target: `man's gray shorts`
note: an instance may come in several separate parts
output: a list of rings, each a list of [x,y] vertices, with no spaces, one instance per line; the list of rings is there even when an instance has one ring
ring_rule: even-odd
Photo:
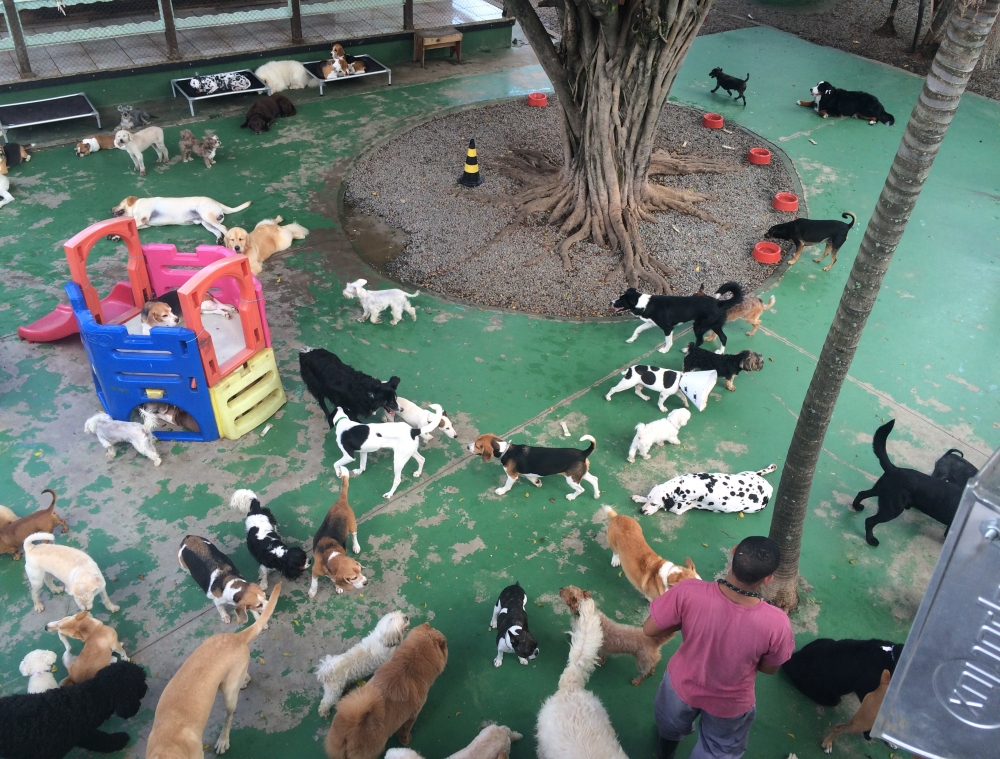
[[[756,708],[752,707],[748,712],[734,718],[719,718],[703,710],[694,708],[683,702],[673,689],[670,682],[669,673],[665,672],[654,702],[655,717],[659,735],[663,740],[679,741],[694,731],[694,722],[700,716],[697,743],[689,759],[740,759],[746,751],[751,727],[755,718]]]

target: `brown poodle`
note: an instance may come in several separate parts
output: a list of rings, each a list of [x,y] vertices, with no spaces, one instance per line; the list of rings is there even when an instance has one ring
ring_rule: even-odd
[[[443,634],[425,623],[412,629],[387,662],[377,669],[373,677],[363,686],[343,697],[336,705],[336,714],[325,740],[326,753],[329,759],[377,759],[381,754],[389,737],[394,733],[401,744],[408,745],[411,738],[410,731],[426,700],[429,689],[447,663],[447,643]]]

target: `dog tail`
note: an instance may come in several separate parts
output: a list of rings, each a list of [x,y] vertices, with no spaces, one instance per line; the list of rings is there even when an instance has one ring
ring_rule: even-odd
[[[585,435],[580,438],[580,441],[589,441],[590,445],[584,453],[585,457],[589,457],[589,456],[596,448],[596,440],[593,436],[589,435]]]
[[[284,226],[283,228],[287,230],[291,233],[293,239],[305,239],[309,232],[309,230],[302,226],[296,223],[291,223]]]
[[[886,448],[887,439],[894,426],[895,420],[891,419],[887,423],[878,428],[874,435],[872,444],[873,450],[884,472],[888,473],[896,469],[895,465],[891,461],[888,456]]]
[[[571,647],[567,665],[559,680],[559,691],[579,691],[584,689],[596,665],[600,649],[603,644],[603,634],[600,616],[592,599],[588,598],[581,601],[578,616],[571,634]]]
[[[850,218],[851,220],[848,226],[849,230],[854,225],[856,221],[856,217],[854,213],[850,212],[842,212],[842,218]]]
[[[236,207],[230,207],[220,204],[222,208],[225,213],[234,213],[243,210],[251,205],[251,201],[247,201]]]
[[[195,136],[191,130],[182,130],[180,133],[180,139],[182,140],[187,139],[194,140]]]
[[[34,543],[41,541],[55,542],[55,537],[52,533],[38,532],[30,535],[23,541],[23,552],[26,556],[35,547]]]
[[[604,505],[602,508],[606,516],[609,520],[614,517],[618,516],[617,511],[612,507],[608,505]]]
[[[434,417],[423,427],[419,429],[418,434],[428,434],[438,427],[444,414],[444,411],[442,406],[438,404],[430,404],[435,413]]]
[[[376,746],[384,744],[383,725],[385,718],[385,702],[381,693],[374,688],[362,687],[350,692],[336,704],[336,720],[340,720],[350,727],[341,739],[345,744],[342,748],[347,749],[335,755],[342,756],[356,756],[352,748]],[[331,748],[330,741],[335,736],[332,727],[327,737],[327,746],[328,755],[332,756]]]
[[[769,302],[763,305],[764,310],[767,310],[773,307],[776,301],[775,297],[776,296],[772,295],[769,300]]]
[[[255,504],[259,507],[259,500],[255,493],[248,489],[241,489],[234,492],[230,501],[230,508],[237,510],[245,517],[249,515],[251,510]]]
[[[421,291],[419,290],[418,290],[413,293],[403,293],[408,297],[415,297],[419,296]]]
[[[946,451],[943,455],[945,456],[950,455],[956,455],[960,457],[960,458],[964,458],[964,454],[960,449],[951,448]],[[45,492],[53,492],[51,491],[42,491]],[[53,502],[54,505],[54,499]]]
[[[743,81],[746,82],[748,82],[750,74],[748,73],[746,77]]]
[[[145,430],[150,432],[158,427],[160,419],[156,415],[144,408],[140,408],[139,410],[142,421],[143,419],[142,425]]]
[[[46,510],[52,512],[56,504],[57,499],[57,495],[55,491],[49,488],[47,488],[42,491],[42,494],[49,493],[52,499],[49,506]],[[961,452],[958,453],[961,455]]]
[[[777,467],[775,464],[771,464],[763,469],[756,472],[757,475],[762,477],[775,471],[776,471]]]
[[[725,283],[717,289],[716,295],[731,294],[730,298],[721,302],[722,309],[727,311],[741,304],[744,299],[744,292],[740,284],[734,281],[730,281]]]
[[[280,581],[274,585],[272,592],[263,612],[259,618],[251,625],[235,635],[243,644],[249,646],[249,643],[255,639],[263,629],[272,615],[278,600],[281,588],[281,583]]]

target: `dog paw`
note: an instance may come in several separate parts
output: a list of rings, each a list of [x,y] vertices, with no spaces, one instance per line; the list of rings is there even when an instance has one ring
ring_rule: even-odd
[[[526,658],[518,657],[519,661],[521,665],[527,666],[529,662]]]
[[[383,498],[388,500],[392,498],[394,492],[390,491],[383,494]]]
[[[505,491],[502,487],[500,488],[495,489],[495,493],[499,495],[503,495],[508,491]]]
[[[36,602],[33,607],[35,612],[39,613],[43,612],[45,607],[44,606],[41,602]]]
[[[65,587],[53,583],[50,587],[51,592],[54,594],[60,594],[64,592]]]
[[[832,262],[831,264],[824,268],[823,270],[827,272],[832,268],[833,264]]]
[[[310,599],[315,599],[317,592],[316,590],[310,589],[307,594]]]
[[[605,398],[606,401],[611,401],[611,395],[609,394],[610,395],[606,395]]]
[[[655,513],[657,509],[656,507],[644,506],[641,508],[641,512],[645,515],[651,515]]]
[[[220,737],[216,744],[215,749],[216,754],[222,754],[226,752],[229,748],[230,743],[228,738],[224,738]]]
[[[344,589],[339,587],[335,587],[337,595],[338,594],[342,594],[344,593]]]
[[[635,342],[636,338],[634,337],[633,337],[626,340],[626,343],[630,344],[634,342]]]
[[[363,316],[363,317],[357,319],[358,322],[361,323],[365,322],[367,320],[367,316]]]
[[[621,565],[620,556],[617,554],[613,554],[611,561],[612,567],[618,567]]]
[[[635,460],[634,456],[631,456],[627,458],[627,461],[630,463],[634,463],[635,461]]]
[[[107,610],[112,613],[116,613],[116,612],[120,611],[120,606],[118,605],[113,604],[108,606],[107,605]]]
[[[359,468],[357,469],[351,470],[351,475],[354,476],[360,475],[363,471],[363,470]]]
[[[321,703],[318,709],[319,716],[324,717],[328,717],[330,713],[332,706],[331,704],[327,704]]]
[[[578,497],[579,493],[571,493],[566,495],[566,499],[571,501],[576,499]]]
[[[713,352],[717,355],[721,355],[725,354],[725,350],[726,350],[725,346],[720,346],[720,348]]]
[[[635,502],[645,504],[647,503],[647,498],[637,494],[632,494],[631,499]]]
[[[221,615],[221,618],[224,624],[230,624],[231,622],[231,617],[228,615]]]
[[[502,662],[502,657],[499,657],[495,659],[493,663],[495,668],[499,668],[501,666]]]
[[[651,458],[651,457],[648,453],[642,455],[642,458],[646,460],[650,460]]]
[[[670,348],[668,347],[662,347],[658,349],[658,353],[659,352],[664,354],[669,352]]]

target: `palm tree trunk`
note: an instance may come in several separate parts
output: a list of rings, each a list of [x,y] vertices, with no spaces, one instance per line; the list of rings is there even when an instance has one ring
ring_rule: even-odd
[[[806,394],[787,455],[775,501],[769,536],[781,545],[782,560],[773,583],[768,586],[769,600],[789,612],[798,605],[798,568],[802,534],[813,477],[833,410],[886,272],[925,181],[1000,8],[1000,0],[981,0],[965,3],[959,0],[949,22],[917,103],[910,118],[883,189],[869,223]]]

